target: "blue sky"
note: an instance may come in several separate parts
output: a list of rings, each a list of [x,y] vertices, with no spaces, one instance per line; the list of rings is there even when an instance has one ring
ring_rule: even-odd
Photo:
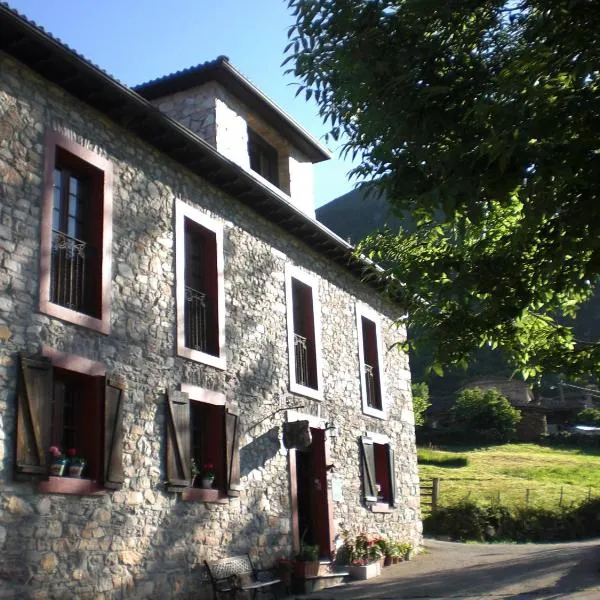
[[[228,56],[231,63],[318,139],[322,142],[326,129],[318,117],[316,104],[295,97],[296,87],[292,76],[284,76],[283,51],[287,41],[287,31],[294,22],[285,0],[128,0],[8,0],[8,4],[125,84],[131,86],[224,55]],[[346,175],[352,165],[336,158],[315,166],[315,202],[318,207],[353,188]],[[337,144],[328,148],[335,153]]]

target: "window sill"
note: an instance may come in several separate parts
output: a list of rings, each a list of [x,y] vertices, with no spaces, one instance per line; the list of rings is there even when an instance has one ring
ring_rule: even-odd
[[[381,409],[377,409],[369,406],[365,403],[363,406],[363,414],[387,421],[387,415],[385,411]]]
[[[110,327],[109,314],[107,310],[103,309],[102,314],[102,318],[97,318],[53,303],[48,300],[40,299],[39,310],[42,313],[76,325],[90,329],[106,335],[110,335]]]
[[[295,382],[290,382],[289,389],[290,392],[295,394],[304,396],[315,400],[322,401],[323,399],[323,394],[322,390],[313,388],[299,384]]]
[[[50,476],[47,481],[38,482],[37,491],[41,493],[52,494],[90,495],[104,495],[107,491],[94,480],[68,477],[62,477]]]
[[[178,356],[222,370],[225,370],[227,366],[225,356],[222,349],[222,356],[217,356],[188,348],[184,346],[178,346],[177,351]]]
[[[389,503],[385,502],[376,502],[378,503],[374,503],[371,507],[371,511],[374,513],[391,513],[393,512],[393,508]]]
[[[220,490],[216,489],[188,488],[182,492],[182,500],[185,502],[200,502],[223,503],[228,503],[228,498],[222,496]]]

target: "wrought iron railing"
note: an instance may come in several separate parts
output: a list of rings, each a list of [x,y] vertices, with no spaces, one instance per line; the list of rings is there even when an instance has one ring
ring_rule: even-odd
[[[307,338],[298,334],[294,334],[295,371],[296,377],[296,382],[301,385],[309,386],[308,352]]]
[[[50,298],[53,303],[75,310],[81,310],[85,306],[86,253],[88,249],[86,242],[67,235],[59,231],[53,230],[51,254],[51,275]]]
[[[185,331],[186,347],[204,352],[207,352],[207,323],[208,301],[206,294],[187,286],[185,288]]]
[[[367,405],[372,408],[381,409],[381,403],[378,391],[375,368],[374,366],[365,363],[364,367],[367,402]]]

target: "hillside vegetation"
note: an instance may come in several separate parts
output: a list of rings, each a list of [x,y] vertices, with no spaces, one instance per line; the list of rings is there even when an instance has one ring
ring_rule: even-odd
[[[419,449],[419,473],[423,482],[435,477],[440,478],[440,506],[448,506],[466,499],[486,503],[500,503],[505,506],[530,506],[554,508],[560,504],[565,506],[591,498],[600,498],[600,452],[588,449],[557,449],[531,444],[509,444],[475,449],[462,449],[445,448],[441,451],[429,449]]]

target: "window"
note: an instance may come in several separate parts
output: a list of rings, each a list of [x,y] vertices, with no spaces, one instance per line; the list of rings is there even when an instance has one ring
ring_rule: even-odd
[[[222,226],[194,208],[178,200],[176,206],[177,329],[177,347],[179,355],[220,368],[225,368],[224,342],[224,302]]]
[[[225,395],[189,385],[182,385],[183,391],[171,391],[167,403],[168,410],[167,443],[167,475],[170,491],[183,492],[185,500],[215,501],[228,496],[239,496],[240,484],[239,449],[239,420],[237,414],[225,408]],[[210,470],[215,476],[210,488],[202,489],[202,475],[193,478],[192,469],[192,460],[203,471]]]
[[[393,506],[397,505],[394,451],[388,437],[380,434],[371,433],[361,439],[361,454],[363,478],[363,489],[365,502],[375,512],[386,512]]]
[[[45,347],[43,357],[20,356],[17,413],[17,443],[15,461],[15,476],[19,479],[41,479],[40,491],[64,493],[91,493],[98,488],[120,488],[123,481],[122,448],[122,418],[124,387],[116,378],[107,376],[102,365],[80,357],[61,353]],[[48,477],[52,460],[49,453],[50,446],[58,446],[64,455],[69,449],[75,449],[77,455],[87,462],[80,480],[71,480],[67,477]]]
[[[385,419],[383,387],[382,383],[381,338],[379,323],[376,314],[365,307],[357,305],[357,323],[359,363],[363,413]]]
[[[46,137],[44,188],[42,212],[40,264],[40,312],[108,334],[110,325],[111,246],[112,242],[112,166],[107,160],[56,132],[50,130]]]
[[[310,276],[289,265],[286,269],[286,290],[289,364],[290,374],[290,391],[318,399],[322,399],[322,391],[320,361],[320,335],[319,306],[317,294],[316,280]]]
[[[250,129],[248,129],[248,147],[250,166],[251,169],[263,177],[274,185],[279,187],[279,179],[278,154],[276,149],[260,136]]]

